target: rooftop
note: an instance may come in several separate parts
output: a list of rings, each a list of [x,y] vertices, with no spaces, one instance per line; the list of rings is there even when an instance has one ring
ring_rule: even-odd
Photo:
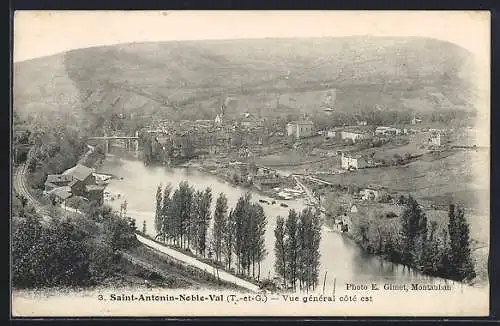
[[[70,175],[48,175],[46,181],[46,182],[51,183],[71,182],[73,179],[74,178]]]
[[[354,154],[342,152],[344,153],[342,153],[345,157],[357,159],[364,158],[364,156],[360,154]]]
[[[366,130],[351,128],[345,128],[339,131],[346,132],[357,134],[367,134],[371,131],[367,130]]]
[[[74,178],[80,181],[81,181],[85,180],[88,176],[92,174],[92,169],[80,164],[77,164],[76,166],[69,169],[63,172],[63,175],[70,175]]]
[[[71,188],[67,186],[62,186],[64,187],[59,187],[52,190],[48,192],[49,195],[53,195],[59,198],[64,200],[72,196],[71,189]]]
[[[312,121],[308,120],[301,120],[299,121],[294,121],[287,123],[289,124],[306,125],[313,125],[314,123]]]
[[[106,188],[104,186],[96,185],[87,185],[86,188],[87,191],[102,191]]]
[[[369,185],[365,187],[362,189],[377,190],[382,190],[385,188],[379,185]]]

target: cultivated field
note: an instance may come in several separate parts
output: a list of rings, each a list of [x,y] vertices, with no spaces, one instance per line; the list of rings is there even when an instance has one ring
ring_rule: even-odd
[[[297,167],[302,169],[307,168],[309,164],[318,162],[325,161],[325,159],[317,156],[306,156],[301,153],[294,150],[288,150],[282,152],[262,157],[256,158],[256,163],[260,165],[271,167],[291,167],[289,168]]]
[[[439,160],[429,161],[420,160],[404,166],[361,169],[357,171],[343,174],[324,176],[324,180],[337,184],[355,184],[363,187],[372,184],[384,186],[393,191],[412,194],[418,198],[447,200],[452,199],[460,201],[467,207],[479,208],[486,208],[484,194],[488,190],[489,180],[489,160],[488,153],[483,151],[459,151],[454,154]]]

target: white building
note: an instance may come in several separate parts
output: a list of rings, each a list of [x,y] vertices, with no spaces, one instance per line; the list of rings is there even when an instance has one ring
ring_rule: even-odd
[[[441,146],[445,145],[448,141],[447,137],[443,134],[441,133],[437,133],[435,134],[431,134],[430,138],[429,139],[429,145],[434,146]]]
[[[219,127],[223,125],[223,120],[222,115],[218,114],[215,118],[215,124],[218,128]]]
[[[376,128],[375,133],[377,135],[400,135],[404,132],[402,130],[397,128],[381,126]]]
[[[360,191],[361,199],[367,201],[379,201],[385,193],[385,192],[382,188],[378,187],[369,187],[365,188]]]
[[[297,139],[312,136],[313,132],[314,123],[313,122],[308,120],[303,120],[305,121],[299,121],[291,122],[287,124],[287,136],[295,136]]]
[[[332,138],[336,136],[336,131],[334,130],[329,130],[326,132],[326,136]]]
[[[412,126],[413,125],[421,123],[422,121],[421,119],[417,118],[414,116],[411,121]]]
[[[365,139],[369,139],[370,137],[371,136],[367,133],[366,133],[359,131],[350,131],[344,130],[340,132],[341,134],[341,140],[350,139],[354,142],[359,141]]]
[[[354,155],[343,153],[342,152],[341,160],[341,164],[342,168],[347,170],[352,169],[359,169],[367,167],[368,165],[367,159],[360,155]]]

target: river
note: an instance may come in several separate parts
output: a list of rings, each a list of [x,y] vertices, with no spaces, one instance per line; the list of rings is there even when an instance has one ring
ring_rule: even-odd
[[[112,174],[117,177],[110,181],[107,190],[113,194],[120,194],[120,198],[108,203],[118,211],[122,201],[127,200],[127,214],[136,219],[137,227],[142,230],[143,221],[146,221],[147,233],[154,236],[155,193],[159,184],[165,185],[169,183],[175,188],[182,181],[187,181],[196,189],[203,189],[208,186],[212,188],[213,196],[213,207],[219,192],[225,193],[228,199],[229,207],[233,207],[240,196],[249,190],[242,188],[236,187],[216,177],[196,169],[186,168],[146,167],[140,160],[107,158],[99,172]],[[443,280],[425,276],[396,264],[391,263],[365,253],[351,240],[342,234],[325,227],[322,232],[322,237],[320,247],[321,256],[320,261],[321,265],[319,283],[322,288],[324,281],[326,291],[332,291],[335,285],[344,287],[347,282],[380,283],[398,283],[414,281],[423,281],[430,283]],[[280,207],[280,200],[274,205],[263,204],[267,218],[266,243],[268,254],[261,265],[261,277],[274,276],[274,230],[277,215],[286,217],[289,209],[301,210],[306,206],[302,200],[287,200],[288,208]],[[254,200],[265,199],[271,202],[272,199],[264,197],[255,192],[251,192]]]

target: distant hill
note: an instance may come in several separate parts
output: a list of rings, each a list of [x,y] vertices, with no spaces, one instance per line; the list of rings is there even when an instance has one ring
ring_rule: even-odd
[[[344,37],[340,38],[280,39],[164,42],[158,43],[136,43],[74,50],[65,53],[14,64],[14,107],[17,112],[27,111],[106,112],[130,112],[159,113],[169,117],[211,119],[226,97],[234,97],[238,105],[229,114],[248,112],[272,115],[276,105],[285,105],[285,109],[296,112],[312,112],[322,109],[328,91],[335,90],[335,110],[349,111],[378,106],[391,109],[432,110],[455,108],[472,110],[474,87],[471,82],[474,71],[472,54],[457,45],[432,39],[419,38]],[[283,98],[287,103],[279,103]]]

